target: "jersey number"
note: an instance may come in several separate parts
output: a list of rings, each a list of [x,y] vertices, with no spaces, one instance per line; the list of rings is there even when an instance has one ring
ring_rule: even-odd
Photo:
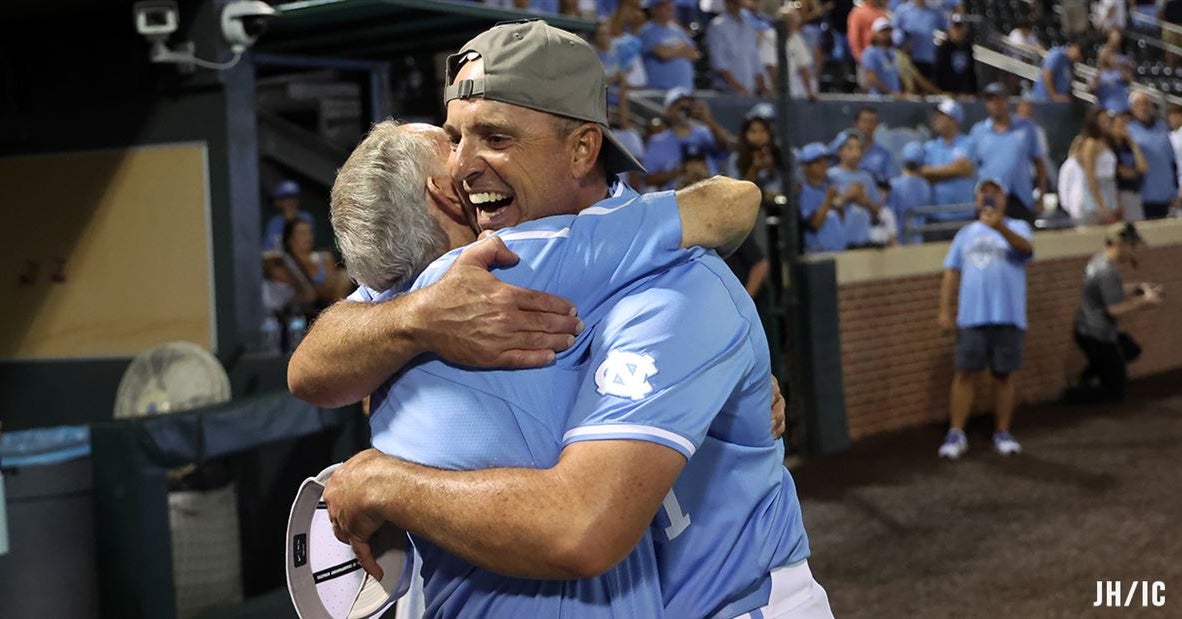
[[[690,515],[683,512],[677,498],[671,488],[662,503],[662,507],[670,524],[664,529],[667,539],[671,541],[680,535],[691,523]]]

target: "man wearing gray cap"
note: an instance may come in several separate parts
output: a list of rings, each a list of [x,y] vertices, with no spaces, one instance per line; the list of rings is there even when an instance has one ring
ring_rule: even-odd
[[[683,616],[735,616],[752,611],[767,616],[830,616],[824,593],[807,571],[807,544],[791,479],[782,464],[782,446],[767,433],[767,345],[748,296],[715,255],[699,252],[596,312],[580,308],[589,328],[570,354],[559,357],[558,366],[576,370],[574,412],[562,416],[561,455],[537,457],[534,466],[456,472],[424,467],[369,451],[353,459],[336,474],[325,498],[343,534],[356,543],[367,539],[377,522],[388,519],[412,532],[424,553],[428,599],[462,590],[475,597],[469,571],[444,569],[456,560],[504,574],[544,579],[599,575],[623,558],[646,552],[642,539],[652,524],[665,613]],[[607,175],[635,165],[602,129],[602,74],[591,50],[572,36],[537,22],[497,27],[477,37],[449,60],[448,129],[454,145],[451,168],[478,223],[486,229],[516,226],[501,236],[523,257],[517,271],[561,285],[561,261],[551,254],[584,218],[599,215],[601,207],[588,208],[608,194]],[[402,438],[413,393],[395,392],[416,368],[410,369],[374,411],[375,443]],[[559,390],[563,377],[554,375],[552,384],[533,381],[513,401],[513,406],[531,406],[527,394],[543,393],[553,400],[536,421],[546,425],[564,408]],[[468,440],[452,445],[463,455],[476,447]],[[517,373],[501,373],[498,382],[513,381]],[[475,410],[470,423],[485,424]]]

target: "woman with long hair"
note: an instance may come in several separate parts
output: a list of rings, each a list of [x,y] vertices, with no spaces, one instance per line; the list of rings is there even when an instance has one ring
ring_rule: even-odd
[[[314,251],[314,238],[311,224],[305,220],[296,219],[287,222],[284,228],[282,240],[283,251],[290,256],[304,277],[312,286],[316,293],[316,306],[324,307],[345,297],[349,283],[343,272],[339,271],[332,255],[322,251]]]
[[[731,177],[755,183],[763,191],[765,203],[774,199],[775,195],[781,193],[783,184],[780,175],[780,167],[782,160],[782,153],[775,141],[770,122],[762,117],[752,117],[745,120],[741,127],[732,161]]]
[[[1084,191],[1080,193],[1080,203],[1076,223],[1091,225],[1113,223],[1118,217],[1116,174],[1117,159],[1112,147],[1110,134],[1111,116],[1101,108],[1094,108],[1088,112],[1080,133],[1074,144],[1074,155],[1082,169],[1085,181]]]

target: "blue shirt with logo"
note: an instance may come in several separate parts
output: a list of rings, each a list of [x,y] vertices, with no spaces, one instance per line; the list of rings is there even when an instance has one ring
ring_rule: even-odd
[[[844,224],[841,217],[833,207],[829,210],[823,223],[819,229],[813,230],[809,222],[814,213],[822,207],[830,183],[826,180],[815,186],[805,181],[800,182],[799,204],[803,221],[805,250],[811,253],[844,251],[847,247]]]
[[[793,481],[783,463],[783,442],[770,436],[767,417],[771,402],[769,354],[765,334],[750,296],[717,255],[696,250],[696,259],[648,279],[641,290],[618,302],[594,330],[591,356],[564,441],[568,443],[591,440],[646,440],[674,449],[688,461],[654,520],[652,529],[667,617],[732,617],[760,608],[769,602],[771,570],[804,561],[810,553]]]
[[[965,328],[986,325],[1014,325],[1023,330],[1027,329],[1026,304],[1026,265],[1032,256],[1015,251],[1001,233],[978,221],[963,227],[954,238],[943,266],[960,272],[957,323],[958,327]],[[1029,241],[1032,235],[1031,227],[1025,221],[1006,218],[1004,223],[1014,232]]]
[[[374,447],[396,457],[442,469],[471,470],[499,467],[549,468],[557,462],[569,424],[568,414],[580,385],[588,343],[614,298],[628,293],[644,274],[691,260],[693,253],[679,249],[681,232],[675,197],[668,192],[639,196],[620,184],[612,197],[578,214],[539,219],[497,233],[521,259],[515,266],[493,270],[505,282],[558,294],[574,302],[588,329],[548,367],[509,371],[473,371],[455,367],[431,355],[422,356],[372,395],[371,432]],[[658,617],[663,611],[652,540],[648,534],[625,560],[600,577],[580,580],[531,580],[510,578],[473,566],[421,536],[411,536],[421,556],[428,617]],[[414,290],[437,281],[461,250],[454,250],[431,264],[413,284]],[[352,299],[380,301],[397,293],[360,290]]]
[[[1043,81],[1042,71],[1050,71],[1053,84],[1057,93],[1070,95],[1073,72],[1073,64],[1064,47],[1055,47],[1048,51],[1042,63],[1039,78],[1035,82],[1031,95],[1032,100],[1039,101],[1051,101],[1051,96]]]
[[[676,23],[662,24],[647,22],[637,34],[641,41],[645,68],[650,88],[668,90],[677,87],[693,90],[693,62],[686,58],[678,57],[664,61],[655,55],[654,49],[660,45],[685,43],[693,46],[693,41],[685,31]]]
[[[1165,203],[1173,199],[1178,192],[1175,155],[1169,136],[1168,126],[1161,120],[1156,118],[1154,124],[1147,126],[1134,118],[1128,124],[1129,135],[1139,147],[1148,165],[1148,169],[1142,180],[1141,194],[1144,203]]]
[[[932,184],[934,204],[940,205],[965,204],[969,206],[962,212],[934,214],[930,217],[935,220],[946,221],[975,218],[975,210],[971,205],[974,199],[975,175],[967,177],[963,177],[936,182]],[[969,136],[961,134],[956,136],[949,142],[939,136],[924,143],[924,166],[944,166],[961,159],[966,159],[972,162],[972,145]]]
[[[1009,194],[1016,196],[1028,209],[1032,209],[1034,183],[1033,162],[1045,156],[1030,122],[1019,118],[1011,118],[1011,123],[1002,133],[995,130],[992,119],[986,118],[974,125],[970,133],[973,160],[977,167],[977,178],[997,178],[1006,184]]]
[[[911,57],[915,62],[934,63],[936,58],[936,47],[934,39],[934,35],[937,30],[942,31],[947,29],[947,19],[942,11],[926,4],[917,5],[911,1],[898,7],[894,17],[893,24],[895,29],[905,32],[911,45]]]
[[[882,91],[872,85],[867,91],[871,94],[890,94],[902,92],[893,48],[887,47],[882,47],[875,45],[871,45],[864,50],[862,56],[862,68],[869,70],[874,70],[878,78],[888,90]]]
[[[925,179],[917,175],[908,175],[904,174],[891,180],[891,192],[886,205],[892,210],[898,224],[898,237],[901,244],[915,244],[923,242],[922,234],[915,232],[909,235],[905,232],[909,220],[915,226],[923,226],[928,216],[920,215],[910,216],[909,212],[918,207],[933,205],[932,187]]]

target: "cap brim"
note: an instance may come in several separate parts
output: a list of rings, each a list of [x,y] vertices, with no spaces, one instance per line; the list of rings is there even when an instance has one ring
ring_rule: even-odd
[[[606,172],[610,175],[634,171],[647,172],[645,168],[623,145],[609,128],[600,125],[603,140],[601,156],[603,160]]]

